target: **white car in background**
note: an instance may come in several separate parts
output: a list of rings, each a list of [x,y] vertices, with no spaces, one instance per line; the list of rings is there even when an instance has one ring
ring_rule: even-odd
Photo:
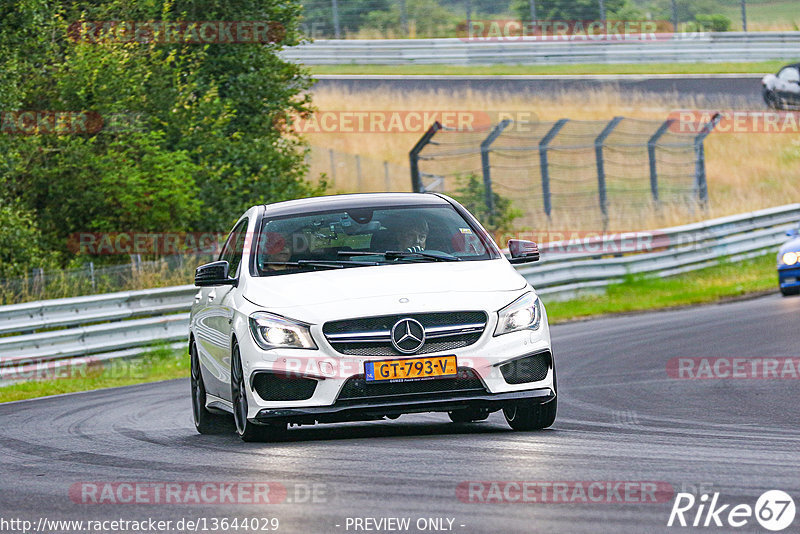
[[[237,432],[246,442],[276,439],[292,424],[392,419],[408,413],[447,412],[452,421],[462,423],[486,419],[490,413],[502,409],[510,426],[520,431],[550,427],[556,416],[556,379],[546,312],[534,290],[510,264],[536,261],[539,255],[535,243],[511,240],[509,261],[474,217],[456,201],[439,194],[383,193],[319,197],[251,207],[236,223],[217,261],[197,268],[195,282],[199,287],[190,318],[191,389],[195,426],[200,433],[215,433],[229,427],[232,413]]]
[[[771,74],[765,75],[762,79],[762,94],[766,104],[772,109],[781,110],[788,110],[800,108],[800,64],[792,64],[784,67],[776,74]]]

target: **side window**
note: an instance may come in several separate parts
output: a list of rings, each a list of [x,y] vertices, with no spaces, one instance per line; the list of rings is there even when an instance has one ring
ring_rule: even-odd
[[[236,276],[241,261],[245,243],[248,219],[244,219],[234,229],[231,233],[219,256],[219,260],[224,260],[229,262],[229,272],[230,276]]]
[[[793,82],[795,83],[800,82],[800,71],[795,67],[788,67],[781,70],[778,77],[784,81],[789,82]]]

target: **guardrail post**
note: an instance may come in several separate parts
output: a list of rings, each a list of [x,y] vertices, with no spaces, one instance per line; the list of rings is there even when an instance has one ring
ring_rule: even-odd
[[[486,138],[480,143],[482,170],[485,193],[485,200],[489,216],[494,216],[494,203],[491,178],[489,156],[489,150],[491,145],[507,127],[511,123],[511,119],[504,119],[502,122],[495,126]]]
[[[422,183],[419,167],[419,154],[425,146],[429,144],[436,133],[443,128],[440,122],[436,121],[429,128],[418,141],[414,146],[409,153],[412,190],[415,192],[424,192],[425,189]]]
[[[612,119],[605,127],[595,140],[595,148],[598,182],[598,191],[600,208],[602,213],[604,228],[607,226],[608,220],[606,190],[605,174],[603,156],[603,144],[607,138],[624,117],[618,116]]]
[[[694,140],[694,145],[696,160],[695,173],[696,177],[695,186],[698,200],[702,208],[707,208],[708,194],[705,169],[704,142],[705,138],[710,134],[714,127],[718,124],[722,117],[721,113],[715,113],[709,122],[703,126]]]
[[[650,138],[647,145],[648,151],[650,177],[651,191],[653,199],[656,203],[659,201],[658,185],[656,159],[656,145],[661,136],[664,134],[673,123],[674,119],[667,119]]]
[[[539,143],[539,153],[540,171],[542,183],[544,210],[547,217],[550,218],[551,214],[551,196],[549,176],[549,168],[547,151],[549,144],[570,119],[559,119],[551,128]]]

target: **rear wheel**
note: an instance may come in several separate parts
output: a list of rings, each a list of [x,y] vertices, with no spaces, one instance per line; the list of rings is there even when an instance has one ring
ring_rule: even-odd
[[[206,391],[198,358],[196,346],[193,342],[190,348],[191,387],[193,416],[194,423],[197,431],[202,434],[217,434],[232,431],[231,417],[210,412],[206,407]]]
[[[274,441],[285,435],[286,429],[286,423],[275,423],[260,425],[247,420],[248,410],[248,404],[243,370],[241,362],[241,357],[238,345],[234,345],[232,353],[231,378],[231,390],[235,424],[237,433],[244,442],[257,442]]]
[[[460,410],[449,412],[448,415],[451,421],[455,423],[465,423],[482,421],[487,419],[490,414],[489,410],[471,409],[463,409],[465,410]]]

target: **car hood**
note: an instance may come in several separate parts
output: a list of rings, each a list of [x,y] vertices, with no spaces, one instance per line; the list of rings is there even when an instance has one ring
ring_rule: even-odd
[[[460,309],[498,309],[509,303],[514,295],[527,287],[527,282],[504,258],[499,260],[423,263],[351,268],[266,277],[248,278],[242,288],[242,295],[257,306],[297,319],[315,322],[357,316]]]

